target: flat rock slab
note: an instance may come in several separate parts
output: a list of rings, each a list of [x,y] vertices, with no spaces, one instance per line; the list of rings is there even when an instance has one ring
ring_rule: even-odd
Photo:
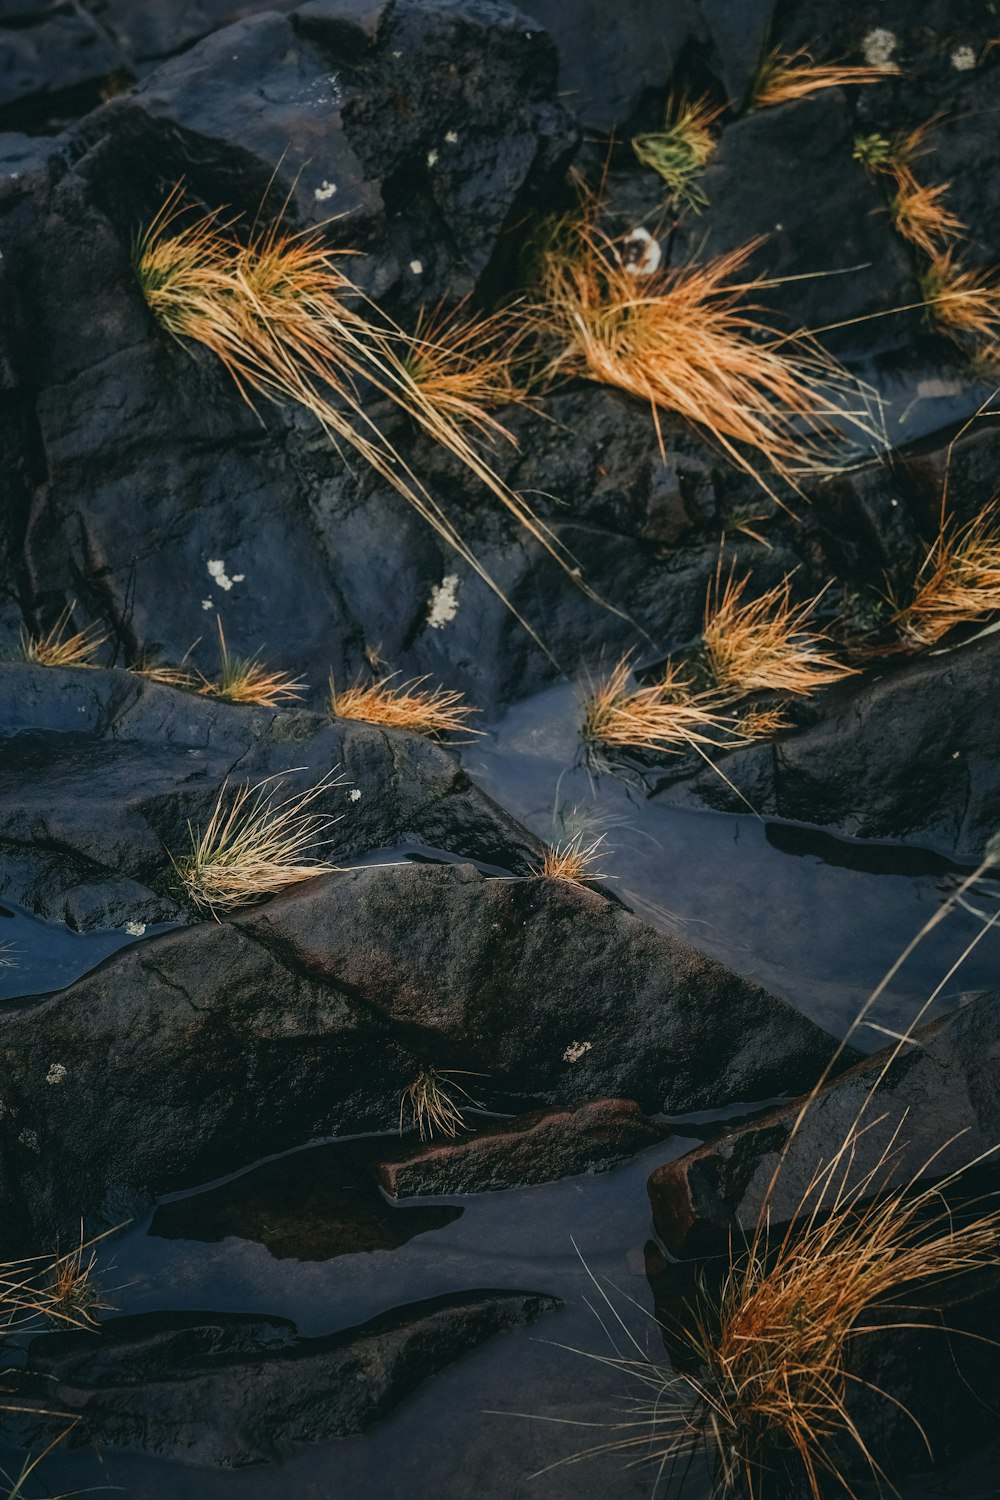
[[[271,1460],[301,1445],[359,1434],[386,1415],[424,1381],[488,1339],[560,1306],[558,1298],[525,1292],[477,1291],[410,1304],[355,1327],[321,1337],[299,1338],[294,1324],[285,1319],[192,1313],[148,1314],[108,1320],[98,1333],[68,1332],[41,1336],[32,1345],[29,1378],[38,1377],[46,1407],[79,1419],[72,1440],[172,1455],[193,1464],[237,1466]]]
[[[422,1143],[400,1158],[383,1161],[376,1168],[378,1182],[393,1197],[484,1192],[553,1181],[564,1176],[606,1169],[664,1138],[669,1132],[641,1112],[633,1100],[598,1099],[559,1109],[533,1112],[478,1129],[475,1135],[457,1140]]]
[[[643,1109],[676,1113],[809,1088],[833,1053],[833,1039],[787,1004],[671,936],[662,935],[599,893],[539,877],[487,879],[471,866],[414,865],[349,871],[312,880],[231,921],[201,923],[133,944],[57,995],[12,1002],[0,1018],[0,1199],[21,1234],[78,1224],[80,1215],[101,1205],[117,1222],[138,1193],[154,1195],[211,1180],[250,1162],[323,1137],[395,1128],[401,1095],[422,1070],[472,1070],[485,1107],[497,1093],[507,1108],[529,1109],[582,1097],[635,1099]]]
[[[861,1181],[898,1131],[893,1157],[892,1181],[900,1185],[927,1166],[928,1180],[946,1175],[994,1149],[1000,1141],[1000,991],[982,996],[925,1029],[890,1062],[890,1052],[879,1053],[850,1069],[818,1092],[790,1146],[773,1192],[767,1191],[800,1109],[798,1102],[741,1127],[655,1170],[648,1182],[656,1231],[673,1254],[710,1253],[726,1243],[733,1227],[752,1230],[767,1196],[774,1225],[791,1220],[818,1165],[831,1159],[858,1117],[867,1128],[859,1135],[849,1181]]]

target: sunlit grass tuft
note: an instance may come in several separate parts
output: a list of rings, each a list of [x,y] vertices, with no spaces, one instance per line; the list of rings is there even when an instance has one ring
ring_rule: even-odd
[[[437,736],[454,732],[475,733],[468,724],[469,718],[478,711],[474,706],[465,704],[461,693],[441,687],[425,688],[426,676],[410,679],[394,686],[391,676],[369,684],[359,683],[338,691],[331,676],[329,708],[331,715],[337,718],[360,720],[385,727]]]
[[[893,600],[896,610],[894,621],[904,640],[917,647],[933,645],[956,626],[974,621],[982,615],[1000,609],[1000,514],[994,503],[962,527],[952,518],[944,517],[917,575],[912,598],[905,605]]]
[[[678,202],[699,211],[708,201],[697,180],[702,170],[714,153],[717,143],[712,127],[723,111],[706,98],[695,101],[683,97],[668,101],[663,130],[636,135],[632,140],[633,151],[641,164],[657,172]]]
[[[633,683],[630,657],[625,654],[603,680],[593,687],[585,702],[580,734],[587,744],[604,749],[641,749],[681,754],[688,747],[708,746],[715,748],[735,740],[735,718],[724,700],[713,692],[694,690],[690,676],[674,664],[668,664],[660,680],[647,686]]]
[[[783,710],[776,707],[751,705],[740,713],[737,722],[736,731],[740,739],[749,743],[757,740],[769,739],[793,726]]]
[[[400,1100],[399,1125],[401,1135],[405,1127],[404,1116],[408,1105],[410,1113],[411,1125],[418,1129],[420,1141],[431,1140],[436,1132],[453,1140],[465,1126],[461,1105],[455,1095],[466,1101],[466,1107],[480,1107],[475,1099],[450,1074],[438,1073],[431,1068],[422,1071],[403,1093]]]
[[[603,873],[596,867],[604,851],[605,834],[601,834],[587,842],[585,834],[579,833],[563,842],[547,847],[542,863],[532,871],[537,876],[579,884],[605,879]]]
[[[203,682],[202,693],[236,703],[275,708],[300,700],[307,686],[305,682],[295,679],[290,672],[270,670],[259,661],[259,653],[245,659],[231,655],[226,645],[221,618],[217,621],[220,653],[220,671],[218,682]]]
[[[97,1314],[109,1308],[110,1304],[102,1300],[102,1294],[96,1274],[97,1260],[96,1241],[86,1241],[82,1224],[79,1243],[71,1251],[63,1253],[56,1252],[52,1261],[47,1288],[51,1303],[45,1311],[51,1321],[69,1322],[77,1326],[98,1326]]]
[[[930,319],[943,331],[956,337],[984,340],[991,345],[1000,335],[1000,278],[996,271],[988,272],[959,265],[952,247],[932,256],[921,278],[921,286]]]
[[[706,662],[713,681],[720,690],[740,695],[760,690],[806,695],[854,673],[855,669],[835,659],[824,647],[827,638],[808,628],[817,600],[813,598],[795,606],[791,598],[791,581],[788,577],[756,598],[743,601],[751,575],[738,580],[731,574],[720,593],[718,577],[708,593],[703,636]]]
[[[885,77],[887,72],[897,70],[865,65],[816,64],[805,47],[792,54],[784,54],[778,49],[771,51],[760,63],[752,88],[752,104],[759,109],[811,96],[825,89],[874,83]]]
[[[311,788],[276,801],[279,786],[274,775],[254,785],[245,783],[233,793],[224,784],[204,830],[188,824],[190,851],[172,860],[183,891],[194,904],[215,916],[255,902],[298,882],[331,872],[335,867],[317,860],[314,853],[325,832],[339,817],[306,811],[321,796],[345,782],[333,769]]]
[[[718,256],[706,263],[670,268],[645,279],[640,289],[611,244],[584,220],[566,228],[543,262],[543,301],[536,316],[552,350],[549,376],[581,376],[625,391],[650,404],[662,448],[659,413],[672,411],[706,432],[731,460],[768,488],[747,452],[751,452],[782,476],[830,467],[836,440],[832,418],[845,387],[845,374],[805,338],[778,337],[758,318],[759,306],[745,299],[767,285],[765,278],[740,279],[740,273],[758,242]]]
[[[406,337],[402,363],[427,406],[445,420],[476,430],[486,438],[501,437],[513,443],[511,432],[491,414],[492,407],[528,402],[528,390],[515,378],[515,361],[526,332],[510,310],[489,314],[474,314],[462,305],[448,313],[441,308],[430,314],[423,312],[412,335]]]
[[[130,666],[129,670],[135,674],[155,683],[180,690],[195,690],[204,686],[203,681],[193,671],[180,666],[172,666],[143,656],[139,661]]]
[[[955,236],[961,234],[965,227],[962,221],[944,205],[944,198],[950,187],[949,183],[933,186],[922,184],[907,170],[895,174],[897,187],[889,203],[890,216],[896,230],[930,258],[937,255],[942,245]]]
[[[70,619],[75,605],[74,601],[65,607],[50,630],[44,634],[35,634],[22,629],[20,633],[19,658],[23,661],[49,667],[90,667],[95,665],[93,657],[109,637],[94,624],[78,632],[68,633]]]

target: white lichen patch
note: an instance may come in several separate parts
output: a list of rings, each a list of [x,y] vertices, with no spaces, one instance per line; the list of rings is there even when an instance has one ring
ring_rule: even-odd
[[[592,1048],[592,1043],[588,1041],[579,1042],[574,1040],[565,1050],[563,1054],[563,1061],[574,1064],[581,1060]]]
[[[17,1138],[19,1143],[25,1148],[34,1152],[38,1152],[39,1148],[39,1138],[37,1132],[31,1129],[25,1128],[19,1134]]]
[[[358,788],[353,788],[348,793],[348,797],[350,801],[356,803],[362,799],[362,791]]]
[[[440,585],[433,586],[428,604],[427,625],[433,629],[440,629],[455,618],[458,608],[458,593],[460,581],[457,572],[445,575]]]
[[[958,71],[966,71],[974,69],[976,65],[976,55],[972,47],[967,45],[963,45],[956,48],[951,55],[951,66]]]
[[[129,936],[140,937],[146,932],[146,924],[138,921],[129,921],[124,924],[124,930]]]
[[[444,138],[445,142],[450,145],[457,144],[459,140],[458,132],[452,129],[446,132]]]
[[[893,60],[893,54],[897,45],[897,39],[894,33],[887,28],[877,27],[868,32],[863,39],[861,49],[866,63],[872,67],[895,70],[898,66]]]
[[[412,273],[416,275],[421,275],[423,272],[423,263],[418,259],[414,259],[409,262],[409,267]]]
[[[426,163],[429,168],[434,166],[438,160],[439,154],[436,148],[432,148],[427,154]]]
[[[624,268],[628,273],[637,276],[648,277],[657,271],[661,263],[662,253],[660,244],[647,228],[641,226],[632,230],[623,243],[621,249],[621,261]]]
[[[227,573],[224,560],[220,559],[208,559],[207,564],[207,570],[212,579],[219,587],[225,591],[231,590],[234,584],[245,581],[245,574],[234,574],[230,577]]]
[[[201,601],[201,606],[204,611],[210,611],[215,607],[211,598],[206,598]]]
[[[49,1068],[45,1080],[47,1084],[56,1086],[62,1084],[67,1075],[67,1069],[61,1063],[55,1062]]]
[[[327,201],[337,193],[337,185],[324,179],[320,186],[314,190],[314,197],[316,201],[323,202]]]

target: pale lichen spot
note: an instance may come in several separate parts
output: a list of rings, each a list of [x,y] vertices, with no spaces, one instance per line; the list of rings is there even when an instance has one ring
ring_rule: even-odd
[[[210,611],[215,607],[211,598],[206,598],[201,601],[201,606],[204,611]]]
[[[61,1063],[55,1062],[49,1067],[45,1080],[47,1084],[57,1086],[63,1083],[67,1075],[67,1069]]]
[[[39,1138],[37,1132],[31,1129],[25,1128],[18,1135],[18,1142],[25,1148],[34,1152],[38,1152],[39,1148]]]
[[[894,33],[887,28],[877,27],[867,33],[863,39],[861,49],[866,63],[870,66],[895,71],[899,66],[893,61],[893,54],[897,45],[897,39]]]
[[[144,935],[146,928],[146,924],[138,921],[129,921],[124,924],[124,930],[129,936],[138,937]]]
[[[234,584],[245,581],[246,574],[234,574],[230,577],[226,571],[224,560],[220,559],[207,560],[207,569],[214,582],[225,591],[230,591]]]
[[[630,275],[647,277],[655,273],[661,264],[662,252],[659,242],[646,227],[641,226],[632,230],[623,243],[621,249],[621,261],[624,268]]]
[[[314,197],[317,201],[324,202],[328,200],[337,193],[337,185],[324,179],[320,186],[314,190]]]
[[[460,581],[458,573],[449,573],[443,578],[441,584],[433,586],[428,605],[427,625],[433,629],[440,629],[455,618],[458,608],[458,593]]]
[[[426,162],[428,167],[432,167],[437,163],[439,154],[436,148],[432,148],[427,154]]]
[[[447,144],[457,144],[459,139],[458,132],[452,129],[446,132],[444,139]]]
[[[563,1054],[563,1061],[569,1063],[574,1064],[581,1060],[584,1055],[592,1049],[593,1044],[589,1041],[578,1042],[574,1040],[566,1049]]]
[[[348,796],[349,800],[356,803],[362,799],[362,791],[358,788],[354,788],[349,791]]]
[[[409,268],[414,275],[421,275],[424,269],[422,261],[418,259],[412,259],[409,264]]]
[[[974,69],[976,65],[976,55],[972,47],[967,45],[961,45],[951,53],[951,66],[958,71],[968,71]]]

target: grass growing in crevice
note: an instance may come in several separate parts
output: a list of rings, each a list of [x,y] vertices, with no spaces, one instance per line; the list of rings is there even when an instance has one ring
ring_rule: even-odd
[[[185,691],[194,691],[204,686],[203,680],[191,670],[187,669],[183,666],[171,666],[144,655],[129,667],[129,671],[147,680],[169,687]]]
[[[706,98],[693,101],[683,96],[668,101],[663,128],[658,131],[639,134],[632,138],[632,146],[639,163],[657,172],[678,204],[698,211],[707,204],[708,200],[697,179],[715,152],[717,141],[712,127],[724,110]]]
[[[803,47],[791,54],[783,54],[779,48],[769,52],[759,64],[752,88],[751,101],[754,108],[762,108],[809,97],[820,91],[836,87],[855,86],[880,82],[891,69],[869,65],[819,64],[814,61],[808,49]]]
[[[825,647],[829,638],[811,628],[810,622],[819,599],[810,599],[798,605],[792,603],[790,576],[755,598],[743,600],[751,575],[736,579],[732,573],[721,590],[718,575],[707,599],[703,637],[706,666],[718,690],[738,696],[763,690],[804,696],[854,673],[855,669],[833,657]],[[759,737],[762,721],[758,719],[753,737]]]
[[[409,1107],[411,1127],[417,1127],[421,1142],[433,1139],[435,1132],[453,1140],[465,1126],[460,1099],[465,1101],[464,1107],[480,1108],[479,1103],[456,1081],[452,1073],[439,1073],[432,1068],[421,1070],[416,1079],[404,1090],[400,1100],[399,1127],[401,1135],[405,1128],[405,1112]]]
[[[961,234],[966,227],[962,221],[946,207],[944,200],[951,183],[935,185],[922,184],[908,171],[896,173],[896,188],[890,198],[889,207],[890,218],[897,231],[929,257],[934,257],[949,240]]]
[[[297,883],[330,872],[337,868],[316,858],[315,851],[324,841],[325,831],[340,819],[337,815],[318,814],[308,811],[318,798],[346,782],[334,768],[310,788],[276,801],[281,784],[277,776],[270,776],[253,785],[245,783],[231,793],[227,782],[221,789],[205,828],[188,825],[190,851],[171,859],[182,891],[196,907],[206,910],[214,917],[253,903]]]
[[[640,289],[608,239],[585,216],[564,225],[543,259],[542,300],[534,316],[549,351],[548,378],[583,377],[624,391],[649,404],[663,453],[660,413],[673,412],[704,432],[736,466],[751,474],[776,501],[760,463],[793,484],[797,475],[834,468],[838,438],[834,418],[843,411],[842,398],[851,381],[807,336],[778,336],[763,322],[755,296],[769,284],[765,277],[740,278],[747,261],[760,240],[705,262],[666,269],[644,279]]]
[[[512,433],[491,413],[498,406],[529,403],[528,388],[515,377],[516,361],[527,331],[510,308],[491,314],[475,314],[462,304],[449,312],[440,307],[432,313],[422,312],[415,328],[404,342],[403,365],[424,402],[444,421],[471,428],[487,439],[501,438],[514,444]]]
[[[360,720],[385,727],[436,736],[457,732],[474,733],[467,721],[478,711],[475,707],[464,703],[461,693],[441,687],[427,688],[422,685],[430,679],[423,676],[394,685],[391,676],[368,684],[359,682],[338,691],[331,676],[330,685],[329,711],[334,718]]]
[[[907,603],[892,600],[895,611],[893,622],[905,643],[917,648],[931,646],[957,626],[975,621],[983,615],[1000,609],[1000,512],[995,502],[963,526],[942,509],[939,529],[917,574],[912,595]]]
[[[606,835],[602,834],[588,840],[586,835],[581,832],[555,845],[547,846],[543,861],[531,872],[539,877],[564,881],[570,883],[583,885],[606,878],[597,865],[603,854]]]
[[[49,631],[43,634],[21,630],[18,656],[20,660],[48,667],[91,667],[95,665],[93,658],[109,637],[96,625],[89,626],[80,631],[70,632],[70,621],[75,605],[74,601],[65,607]]]
[[[988,271],[961,265],[956,258],[954,247],[932,254],[921,276],[921,288],[928,315],[938,329],[960,340],[969,339],[995,346],[1000,335],[1000,277],[996,270]]]
[[[219,678],[217,682],[204,681],[200,692],[235,703],[271,708],[281,707],[301,699],[307,687],[306,682],[296,679],[290,672],[269,670],[259,659],[259,652],[250,657],[243,658],[234,656],[228,650],[220,617],[217,621],[220,656]]]
[[[581,735],[587,745],[603,750],[634,749],[681,754],[686,748],[709,747],[716,749],[736,742],[736,720],[727,701],[714,692],[695,688],[691,674],[683,668],[669,662],[659,680],[645,685],[633,682],[631,658],[626,653],[600,683],[594,686],[585,701]]]

